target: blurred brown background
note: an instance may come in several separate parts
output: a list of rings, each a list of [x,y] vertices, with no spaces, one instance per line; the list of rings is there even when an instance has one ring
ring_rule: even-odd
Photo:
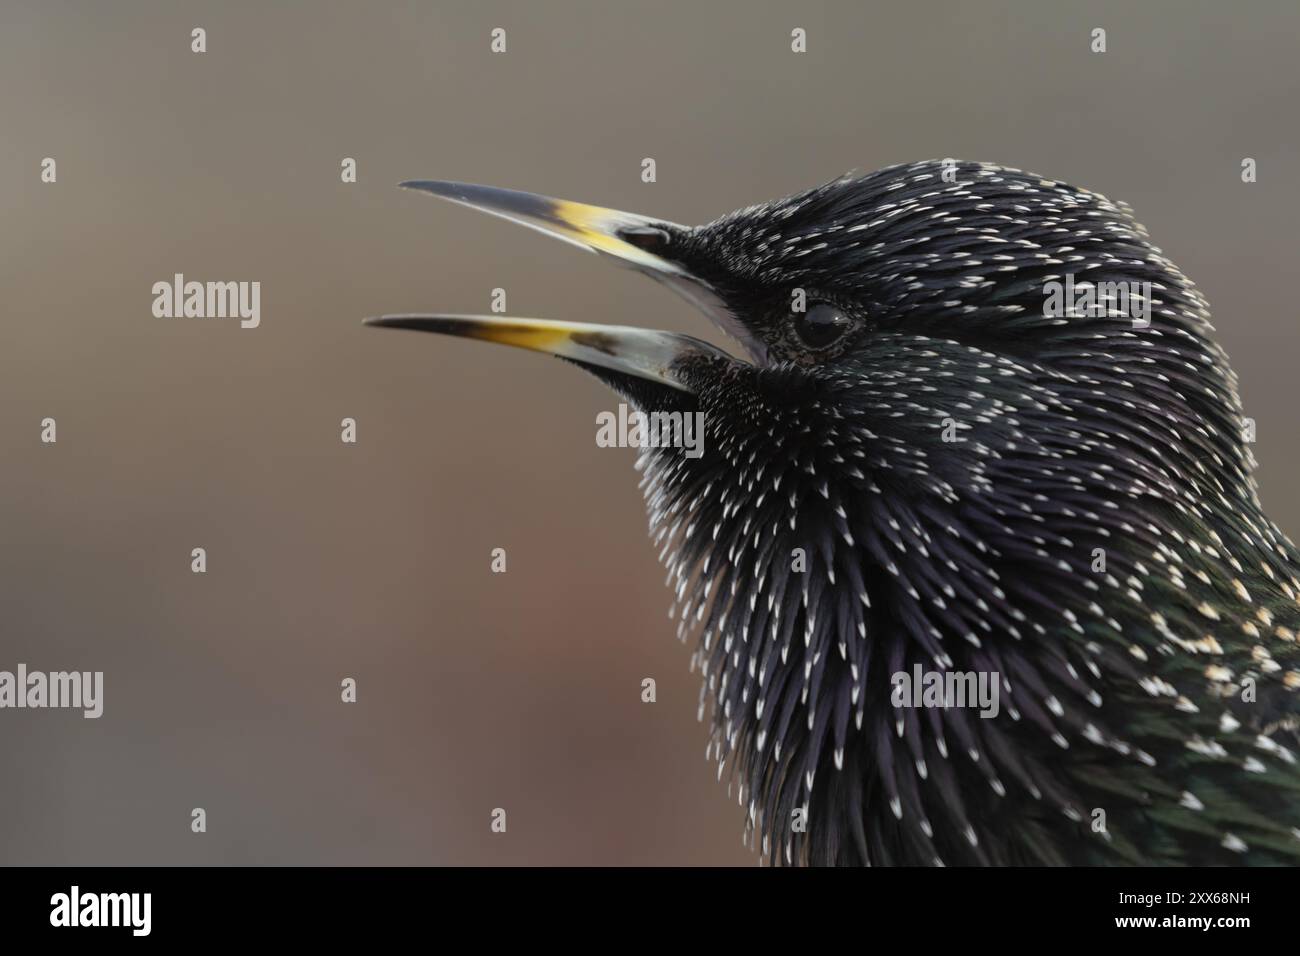
[[[595,447],[595,413],[616,406],[598,383],[552,360],[470,343],[362,329],[363,315],[408,309],[487,311],[492,287],[506,288],[512,313],[704,331],[689,307],[647,280],[519,228],[394,188],[404,178],[451,178],[503,185],[695,222],[859,168],[940,156],[1006,162],[1129,200],[1160,245],[1205,290],[1256,421],[1265,505],[1286,530],[1300,532],[1300,437],[1294,429],[1300,69],[1294,54],[1300,7],[1279,3],[472,3],[31,3],[0,6],[0,668],[105,670],[105,715],[96,722],[69,711],[0,711],[0,863],[753,864],[740,841],[742,814],[706,761],[688,650],[676,642],[628,451]],[[152,317],[150,285],[178,271],[195,280],[261,280],[262,324]],[[359,420],[359,444],[339,442],[342,417]],[[508,574],[489,573],[491,548],[508,549]],[[42,417],[58,419],[58,444],[39,443]],[[208,574],[190,573],[190,549],[208,549]],[[1089,30],[1107,29],[1109,52],[1089,53]],[[359,183],[339,182],[342,157],[357,158]],[[338,700],[343,676],[360,682],[355,706]],[[206,808],[209,833],[190,833],[190,808]],[[1240,183],[1243,156],[1258,159],[1259,183]],[[489,30],[506,28],[508,53],[489,53]],[[790,53],[791,28],[807,29],[809,53]],[[639,702],[642,677],[658,680],[658,703]],[[508,810],[508,833],[489,833],[492,808]],[[57,185],[39,182],[44,156],[58,160]],[[207,29],[208,53],[190,52],[192,27]],[[657,159],[658,183],[639,181],[644,156]]]

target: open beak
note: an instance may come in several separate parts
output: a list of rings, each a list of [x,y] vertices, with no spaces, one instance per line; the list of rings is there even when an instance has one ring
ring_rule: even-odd
[[[585,366],[652,381],[686,392],[694,391],[687,382],[686,373],[696,360],[719,359],[728,362],[735,361],[730,355],[704,341],[680,334],[631,327],[495,316],[443,314],[384,315],[366,319],[366,325],[440,333],[518,347],[559,357]]]
[[[401,185],[513,221],[641,271],[676,290],[730,332],[734,321],[719,297],[673,257],[674,246],[691,232],[688,227],[635,214],[523,192],[457,182],[409,181]],[[500,343],[542,352],[618,374],[649,380],[690,392],[681,372],[695,359],[721,358],[733,364],[738,360],[700,339],[668,332],[634,328],[498,316],[474,316],[441,314],[389,315],[365,320],[368,325],[434,332]]]

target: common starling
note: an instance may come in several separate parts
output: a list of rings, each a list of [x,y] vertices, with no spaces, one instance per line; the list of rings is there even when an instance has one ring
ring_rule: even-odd
[[[451,182],[413,181],[402,185],[510,219],[637,268],[683,293],[738,342],[737,357],[689,336],[621,327],[486,316],[388,315],[369,322],[505,343],[557,355],[591,371],[642,412],[704,413],[704,453],[694,458],[671,446],[644,448],[638,460],[653,539],[668,569],[680,637],[692,636],[711,723],[710,756],[730,775],[747,815],[745,836],[771,864],[1279,864],[1300,862],[1300,771],[1295,763],[1300,685],[1300,555],[1261,508],[1235,375],[1212,336],[1206,299],[1151,241],[1128,207],[1091,191],[997,165],[940,160],[846,176],[788,198],[744,208],[698,228],[514,191]],[[916,708],[895,692],[907,675],[988,675],[1001,693],[996,715],[940,697]],[[1126,313],[1103,301],[1064,310],[1044,307],[1059,287],[1134,292]]]

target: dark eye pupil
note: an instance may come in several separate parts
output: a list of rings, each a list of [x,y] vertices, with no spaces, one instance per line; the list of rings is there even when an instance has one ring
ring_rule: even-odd
[[[822,303],[813,305],[805,312],[796,316],[796,331],[800,340],[810,348],[817,349],[829,346],[842,336],[849,326],[849,319],[838,309],[831,305]]]

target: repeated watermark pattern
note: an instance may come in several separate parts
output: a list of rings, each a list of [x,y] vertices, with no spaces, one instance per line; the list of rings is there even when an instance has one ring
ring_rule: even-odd
[[[896,672],[891,677],[892,690],[890,700],[895,708],[976,708],[981,718],[995,718],[999,713],[1000,675],[996,672],[947,670],[943,671],[927,671],[918,663],[909,671]]]
[[[602,410],[596,417],[596,443],[598,447],[641,448],[679,448],[687,458],[697,459],[704,454],[704,412],[659,411],[649,412],[632,409],[625,403],[620,403],[616,411]]]
[[[48,672],[28,669],[26,663],[19,663],[14,671],[0,671],[0,708],[31,709],[82,709],[84,718],[93,719],[103,715],[103,671],[58,671]]]

